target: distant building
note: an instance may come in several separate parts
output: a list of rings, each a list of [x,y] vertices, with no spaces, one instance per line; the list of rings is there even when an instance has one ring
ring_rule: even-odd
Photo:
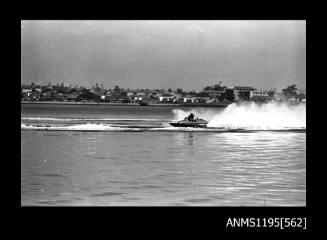
[[[261,102],[265,102],[270,100],[274,98],[275,98],[275,93],[277,92],[274,92],[266,90],[254,90],[253,93],[253,95],[251,99],[252,101]]]
[[[184,97],[184,103],[192,103],[193,102],[193,98],[191,97]]]
[[[39,93],[42,93],[42,88],[41,87],[39,88],[35,88],[35,91]]]
[[[115,98],[122,98],[127,97],[127,91],[113,91],[112,93],[111,91],[110,97]]]
[[[176,100],[177,103],[184,103],[184,97],[177,97]]]
[[[235,97],[234,90],[234,88],[226,88],[224,95],[224,99],[227,101],[231,101],[230,102],[234,101]]]
[[[176,101],[177,100],[176,96],[173,95],[173,94],[163,93],[165,94],[160,94],[162,95],[158,97],[160,102],[167,103],[172,103]]]
[[[234,89],[234,100],[237,101],[250,101],[253,96],[253,93],[256,89],[252,87],[242,86],[236,86],[232,89]]]
[[[268,97],[269,95],[267,90],[257,90],[253,91],[253,97],[257,96],[264,97]]]
[[[206,99],[204,98],[197,98],[193,101],[196,103],[206,103]]]
[[[22,89],[22,92],[25,93],[31,93],[32,91],[32,89]]]
[[[226,90],[226,88],[221,88],[221,90],[205,90],[199,93],[202,95],[209,97],[211,99],[218,99],[222,97]]]

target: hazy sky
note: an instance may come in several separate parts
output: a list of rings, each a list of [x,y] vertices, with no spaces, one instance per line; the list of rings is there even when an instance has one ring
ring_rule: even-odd
[[[85,86],[89,87],[97,83],[111,89],[115,84],[125,88],[182,88],[186,90],[199,90],[208,85],[212,85],[221,81],[226,86],[250,86],[267,89],[275,87],[280,90],[290,84],[295,84],[302,89],[306,89],[306,21],[126,21],[21,21],[21,82],[29,84],[33,82],[43,84],[64,82],[69,84]]]

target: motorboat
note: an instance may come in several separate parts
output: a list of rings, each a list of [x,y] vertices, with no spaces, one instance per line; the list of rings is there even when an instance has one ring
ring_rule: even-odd
[[[189,117],[186,117],[182,120],[177,122],[173,122],[169,124],[172,126],[177,127],[185,127],[202,128],[206,128],[208,123],[206,120],[197,118],[190,117],[191,115],[194,116],[192,113]]]

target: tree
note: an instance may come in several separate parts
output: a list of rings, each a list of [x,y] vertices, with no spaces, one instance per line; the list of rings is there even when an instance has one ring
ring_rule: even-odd
[[[206,92],[200,92],[199,94],[198,92],[198,97],[207,97],[210,95]]]
[[[183,89],[182,91],[182,88],[177,88],[176,91],[178,93],[182,93]]]
[[[268,91],[268,93],[269,97],[273,98],[276,92],[276,90],[274,89],[272,89]]]
[[[68,93],[70,94],[76,92],[78,90],[76,88],[72,88],[70,89],[69,89]]]
[[[274,87],[273,89],[270,89],[267,93],[269,97],[270,101],[271,100],[276,98],[277,91]]]
[[[282,91],[284,95],[287,99],[294,98],[292,97],[297,98],[297,94],[298,96],[297,91],[299,89],[297,89],[295,84],[289,86],[285,89],[282,89]]]
[[[215,84],[213,88],[214,90],[219,91],[217,90],[222,90],[223,87],[221,86],[222,82],[219,82],[219,84]]]
[[[214,85],[215,86],[207,86],[203,88],[203,91],[209,91],[207,90],[213,91],[211,90],[219,91],[223,90],[227,87],[221,86],[222,82],[220,81],[219,83]]]
[[[169,87],[168,92],[171,93],[172,91],[171,87],[170,89]]]
[[[207,86],[203,88],[203,91],[213,90],[213,87],[211,86]]]
[[[118,85],[115,85],[114,87],[114,91],[120,91],[120,89]]]
[[[77,100],[98,100],[99,98],[99,96],[91,92],[87,89],[83,89],[82,93],[78,95],[80,96],[77,97]]]

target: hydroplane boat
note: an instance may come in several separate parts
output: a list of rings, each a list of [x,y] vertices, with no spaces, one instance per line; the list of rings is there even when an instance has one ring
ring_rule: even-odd
[[[177,122],[173,122],[169,124],[172,126],[177,127],[185,127],[202,128],[206,128],[208,123],[206,120],[197,118],[194,118],[194,114],[192,113],[187,117],[186,117],[182,120]]]

